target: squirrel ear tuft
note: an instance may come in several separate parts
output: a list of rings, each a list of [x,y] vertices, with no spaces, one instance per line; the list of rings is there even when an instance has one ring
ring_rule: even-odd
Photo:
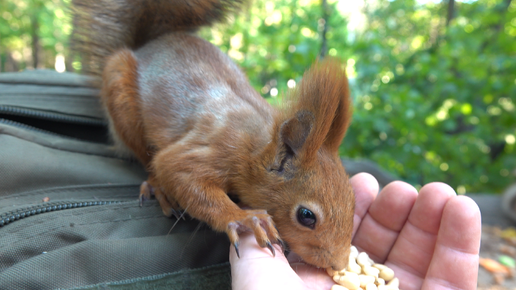
[[[336,154],[351,120],[352,111],[348,83],[343,64],[337,59],[328,57],[321,61],[317,61],[304,75],[300,84],[291,96],[291,106],[285,116],[292,116],[282,126],[281,133],[285,138],[287,144],[292,147],[295,153],[302,155],[304,160],[308,162],[314,158],[317,151],[322,147],[331,152]]]

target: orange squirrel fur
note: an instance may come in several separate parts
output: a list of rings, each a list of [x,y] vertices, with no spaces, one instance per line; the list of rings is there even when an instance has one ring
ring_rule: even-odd
[[[148,168],[149,178],[142,185],[141,196],[154,192],[165,214],[171,215],[182,209],[191,216],[206,223],[217,231],[226,232],[238,251],[238,231],[252,230],[260,246],[274,250],[271,244],[283,241],[296,253],[307,262],[320,267],[344,268],[349,252],[354,216],[354,194],[337,152],[351,119],[351,108],[347,78],[340,62],[334,58],[318,61],[309,69],[282,109],[273,108],[251,87],[246,77],[232,61],[216,47],[193,34],[199,27],[212,24],[238,8],[242,3],[236,0],[74,0],[75,17],[74,46],[83,56],[83,66],[92,73],[102,77],[101,100],[107,112],[111,130],[116,139],[131,151]],[[252,209],[242,209],[229,198],[228,194],[234,195]]]

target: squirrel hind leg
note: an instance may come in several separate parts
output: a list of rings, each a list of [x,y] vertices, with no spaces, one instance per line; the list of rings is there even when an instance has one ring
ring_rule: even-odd
[[[125,49],[121,49],[107,58],[106,65],[104,69],[102,78],[103,82],[101,94],[101,100],[108,115],[110,131],[115,143],[115,146],[122,155],[127,155],[130,151],[146,166],[149,164],[151,157],[148,153],[147,146],[144,136],[144,129],[142,121],[141,110],[139,106],[138,71],[138,63],[132,51]]]
[[[144,202],[154,197],[158,200],[159,203],[165,216],[169,217],[173,216],[177,219],[184,218],[184,212],[182,213],[180,207],[175,200],[174,201],[171,197],[164,194],[159,186],[155,186],[151,185],[156,183],[151,173],[149,178],[140,185],[139,204],[141,208]]]

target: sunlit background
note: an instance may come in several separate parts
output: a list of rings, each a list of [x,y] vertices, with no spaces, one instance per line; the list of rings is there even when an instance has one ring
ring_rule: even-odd
[[[341,148],[342,156],[373,160],[386,170],[417,186],[434,181],[443,181],[453,186],[458,193],[499,193],[516,180],[516,1],[504,0],[458,1],[373,0],[367,1],[347,0],[255,0],[247,9],[224,25],[203,29],[200,34],[219,47],[237,62],[247,74],[254,87],[271,103],[277,103],[289,88],[294,88],[300,81],[304,70],[316,59],[324,55],[341,58],[351,79],[355,110],[352,125]],[[70,0],[0,0],[0,71],[5,72],[47,67],[59,71],[81,71],[81,62],[67,47],[72,28],[68,10]]]

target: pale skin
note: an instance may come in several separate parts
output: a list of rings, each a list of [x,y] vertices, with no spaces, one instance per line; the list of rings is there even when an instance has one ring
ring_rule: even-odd
[[[481,232],[481,220],[479,208],[474,201],[465,196],[458,196],[451,187],[443,183],[431,183],[422,187],[419,192],[409,184],[397,181],[389,184],[378,194],[379,186],[374,177],[365,173],[355,175],[350,179],[356,195],[356,209],[354,219],[354,233],[353,244],[361,251],[366,251],[376,262],[383,263],[392,268],[400,281],[400,289],[406,290],[427,289],[455,289],[473,290],[477,288],[478,263]],[[236,255],[235,250],[231,246],[230,255],[233,289],[330,289],[334,283],[324,269],[318,269],[304,263],[293,253],[286,258],[276,244],[276,257],[273,257],[268,249],[259,247],[252,234],[242,234],[240,244],[240,260]]]

